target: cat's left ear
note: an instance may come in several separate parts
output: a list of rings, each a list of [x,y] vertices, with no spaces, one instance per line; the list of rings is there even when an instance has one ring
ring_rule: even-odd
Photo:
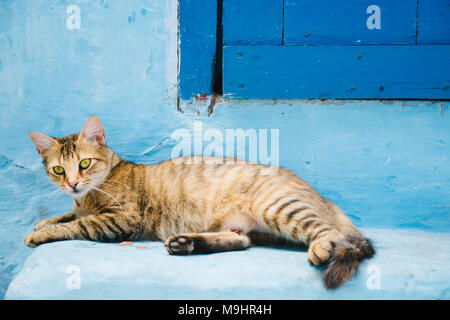
[[[81,132],[78,139],[83,139],[88,142],[96,142],[101,146],[102,146],[106,145],[105,138],[105,134],[104,129],[100,120],[98,116],[93,116],[88,119]]]

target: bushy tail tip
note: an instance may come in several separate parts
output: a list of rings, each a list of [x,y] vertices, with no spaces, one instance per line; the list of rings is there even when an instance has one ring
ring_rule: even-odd
[[[336,244],[332,254],[331,262],[325,271],[323,275],[324,284],[327,289],[334,289],[346,282],[354,275],[358,268],[360,261],[371,257],[376,253],[369,239],[359,236],[348,235],[346,239]]]

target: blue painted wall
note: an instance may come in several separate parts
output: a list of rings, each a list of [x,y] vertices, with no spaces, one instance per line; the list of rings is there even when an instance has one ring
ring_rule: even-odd
[[[230,100],[214,109],[212,125],[219,128],[258,128],[279,129],[280,165],[292,170],[308,182],[322,194],[339,205],[359,227],[407,228],[411,227],[429,231],[450,232],[450,120],[447,102],[435,102],[399,101],[395,102],[359,101],[314,101]]]
[[[25,257],[32,251],[23,245],[23,237],[32,230],[32,225],[42,217],[67,212],[71,207],[71,200],[49,183],[38,155],[28,135],[28,131],[40,131],[56,136],[62,136],[79,131],[83,124],[90,115],[99,114],[107,130],[107,142],[125,157],[132,160],[158,161],[162,158],[141,153],[156,144],[178,125],[179,114],[176,110],[177,86],[177,1],[155,0],[110,1],[106,0],[84,1],[0,1],[0,226],[0,297],[2,297],[11,278],[17,272]],[[67,29],[67,19],[72,15],[65,12],[70,5],[77,5],[80,10],[81,21],[80,29]]]

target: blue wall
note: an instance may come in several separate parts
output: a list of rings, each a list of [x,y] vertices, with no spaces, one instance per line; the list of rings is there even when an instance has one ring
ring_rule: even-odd
[[[88,117],[95,114],[100,116],[107,130],[107,142],[127,158],[132,160],[159,161],[158,156],[139,155],[153,145],[158,144],[167,132],[173,131],[180,116],[176,109],[177,81],[177,1],[155,0],[110,1],[106,0],[84,1],[17,1],[0,1],[0,226],[0,298],[4,293],[11,278],[31,250],[24,246],[23,237],[32,230],[32,225],[42,217],[68,212],[71,207],[71,200],[57,191],[49,182],[42,168],[41,160],[28,136],[28,131],[41,131],[54,136],[62,136],[79,131]],[[70,5],[78,5],[81,15],[80,29],[67,29],[67,19],[72,15],[65,12]]]
[[[428,231],[450,232],[450,121],[448,110],[448,103],[408,101],[385,102],[373,101],[310,101],[288,100],[284,101],[258,100],[232,100],[218,106],[213,113],[212,125],[221,128],[279,128],[280,165],[292,170],[308,182],[326,197],[338,204],[359,227],[408,228],[416,228]]]

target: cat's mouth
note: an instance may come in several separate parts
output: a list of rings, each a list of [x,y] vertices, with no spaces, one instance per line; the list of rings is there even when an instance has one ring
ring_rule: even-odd
[[[76,188],[76,189],[69,188],[65,188],[64,191],[74,198],[77,199],[78,199],[82,197],[89,192],[89,187],[86,185],[81,187],[81,186]]]

